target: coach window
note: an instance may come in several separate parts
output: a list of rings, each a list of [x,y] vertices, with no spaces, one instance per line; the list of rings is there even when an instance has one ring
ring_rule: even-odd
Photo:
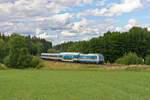
[[[57,57],[57,55],[49,55],[49,57]]]

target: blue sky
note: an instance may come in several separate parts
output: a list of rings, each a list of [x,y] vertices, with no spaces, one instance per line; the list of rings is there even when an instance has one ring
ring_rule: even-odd
[[[11,35],[13,33],[18,33],[24,35],[30,35],[40,37],[53,42],[53,45],[69,41],[88,40],[95,37],[102,35],[108,31],[120,31],[122,32],[127,31],[134,26],[147,27],[150,31],[150,0],[0,0],[0,31],[7,35]]]

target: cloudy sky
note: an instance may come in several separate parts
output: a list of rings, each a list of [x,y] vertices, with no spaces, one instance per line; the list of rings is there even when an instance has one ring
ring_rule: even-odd
[[[4,32],[5,34],[18,33],[24,35],[34,35],[41,38],[45,38],[47,40],[51,41],[55,44],[61,43],[69,41],[87,40],[93,37],[96,37],[102,35],[107,31],[128,31],[131,27],[135,26],[146,27],[150,30],[150,0],[0,0],[0,32]]]

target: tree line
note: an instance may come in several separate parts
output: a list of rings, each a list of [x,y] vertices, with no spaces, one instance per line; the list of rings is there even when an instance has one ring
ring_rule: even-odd
[[[38,38],[35,36],[31,37],[30,35],[28,36],[23,36],[25,39],[25,41],[27,45],[28,50],[30,54],[36,56],[36,55],[40,55],[41,52],[47,52],[48,49],[52,48],[52,42],[48,41],[47,41],[44,39]],[[2,43],[3,41],[5,45],[3,47],[6,45],[7,48],[8,42],[10,40],[11,36],[6,36],[2,33],[0,33],[0,39]]]
[[[111,31],[106,32],[103,36],[100,36],[96,38],[92,38],[92,39],[87,41],[69,42],[60,44],[52,47],[52,43],[45,40],[46,39],[41,39],[34,36],[35,37],[27,36],[22,36],[18,34],[14,34],[10,36],[5,36],[5,35],[1,33],[0,36],[0,63],[4,63],[8,66],[12,66],[16,68],[25,68],[28,66],[35,67],[39,62],[39,60],[33,56],[39,56],[41,52],[54,52],[52,53],[59,52],[72,52],[91,53],[101,53],[104,55],[105,61],[106,62],[114,63],[116,60],[127,54],[131,52],[136,53],[139,58],[145,59],[149,54],[150,56],[150,31],[147,30],[147,28],[136,27],[132,27],[128,32],[109,32]]]
[[[71,42],[60,44],[53,47],[53,49],[55,49],[57,51],[61,50],[61,52],[73,52],[90,53],[101,53],[104,55],[106,63],[107,62],[114,63],[117,59],[130,52],[133,52],[137,54],[138,56],[143,58],[143,59],[148,55],[150,54],[150,31],[147,30],[147,28],[136,27],[132,27],[128,32],[109,32],[111,31],[106,32],[103,36],[100,36],[96,38],[92,38],[92,39],[87,41]]]

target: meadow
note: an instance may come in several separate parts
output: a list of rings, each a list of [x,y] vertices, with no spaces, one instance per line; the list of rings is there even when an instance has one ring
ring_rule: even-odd
[[[0,100],[150,100],[150,72],[148,71],[100,71],[78,70],[54,70],[38,69],[40,70],[32,69],[28,69],[24,70],[0,70]]]

